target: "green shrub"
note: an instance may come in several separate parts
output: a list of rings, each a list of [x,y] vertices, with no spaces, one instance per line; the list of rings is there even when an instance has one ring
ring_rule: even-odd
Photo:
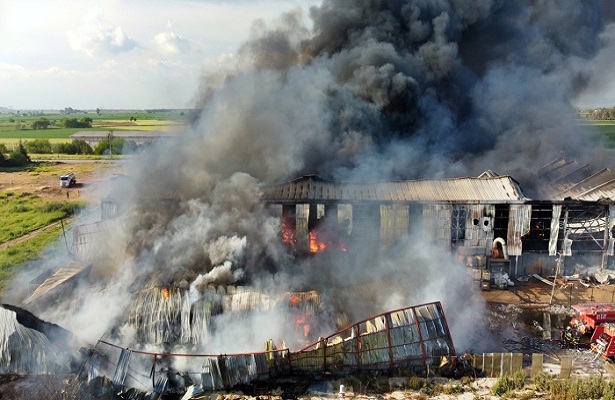
[[[50,154],[52,151],[52,147],[50,141],[47,139],[43,139],[37,138],[32,141],[26,142],[26,148],[29,153],[44,154]]]
[[[491,392],[495,395],[500,396],[511,393],[516,390],[523,389],[525,385],[525,378],[522,371],[517,371],[511,375],[507,375],[500,377],[492,387]]]
[[[36,209],[40,212],[49,213],[59,211],[63,213],[68,216],[72,215],[75,212],[80,209],[80,206],[73,203],[62,202],[52,201],[53,202],[48,202],[41,205]]]
[[[93,151],[89,144],[82,139],[73,139],[72,143],[58,143],[52,146],[55,153],[64,154],[93,154]]]
[[[418,391],[427,386],[427,382],[426,379],[413,376],[408,381],[408,389],[415,391]]]
[[[25,205],[21,204],[17,204],[11,208],[11,212],[16,213],[21,213],[31,211],[31,208],[30,208]]]
[[[542,372],[540,372],[533,377],[533,381],[539,391],[545,392],[549,391],[552,385],[555,378],[552,376],[546,373]]]
[[[457,394],[461,394],[465,392],[465,390],[460,384],[453,382],[452,383],[445,385],[443,389],[443,393],[449,395]]]

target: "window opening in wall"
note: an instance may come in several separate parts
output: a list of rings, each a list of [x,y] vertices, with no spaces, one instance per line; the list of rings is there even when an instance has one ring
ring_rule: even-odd
[[[452,210],[451,227],[451,244],[452,248],[456,248],[459,246],[463,246],[465,238],[466,231],[467,215],[467,207],[464,205],[454,205]]]
[[[564,220],[565,210],[567,210],[567,222],[566,226],[568,234],[568,239],[572,241],[571,251],[582,250],[586,251],[591,250],[602,250],[604,246],[604,237],[607,224],[607,218],[608,210],[607,206],[569,205],[564,207],[560,221],[560,233],[558,239],[558,248],[563,248],[563,241],[565,237],[564,224]]]
[[[540,204],[532,206],[530,225],[530,232],[522,238],[523,248],[524,250],[533,251],[548,251],[550,236],[550,228],[553,208],[552,204]]]
[[[508,234],[509,212],[509,205],[495,205],[495,216],[493,221],[493,225],[494,239],[499,237],[503,239],[507,242],[508,240],[507,236]]]

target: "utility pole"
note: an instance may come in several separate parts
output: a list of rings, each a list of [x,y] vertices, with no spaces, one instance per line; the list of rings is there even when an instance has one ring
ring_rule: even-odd
[[[112,148],[113,132],[114,131],[110,130],[107,135],[109,144],[109,151],[110,157],[112,160]]]

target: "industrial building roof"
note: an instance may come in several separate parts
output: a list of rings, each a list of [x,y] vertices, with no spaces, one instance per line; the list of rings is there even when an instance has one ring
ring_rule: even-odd
[[[570,161],[563,158],[559,158],[539,169],[538,173],[543,182],[540,188],[540,194],[541,200],[546,200],[559,201],[567,199],[582,201],[610,201],[615,200],[615,174],[608,168],[597,171],[589,164],[580,165],[574,161]]]
[[[329,181],[315,175],[307,175],[289,182],[265,188],[264,193],[265,200],[272,202],[290,202],[319,200],[324,201],[343,201],[414,202],[449,202],[482,203],[494,202],[503,203],[521,203],[531,200],[525,196],[518,183],[509,176],[498,176],[488,171],[479,177],[471,177],[436,180],[420,180],[363,184],[353,183],[344,183]]]

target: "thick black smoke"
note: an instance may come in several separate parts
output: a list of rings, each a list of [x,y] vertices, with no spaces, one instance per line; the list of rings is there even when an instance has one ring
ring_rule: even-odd
[[[589,62],[604,44],[599,35],[612,17],[611,7],[601,0],[572,1],[447,1],[327,1],[311,10],[312,30],[302,26],[300,15],[288,14],[273,28],[257,25],[252,39],[243,46],[241,54],[254,66],[228,76],[224,86],[213,87],[207,79],[203,82],[203,122],[222,106],[237,111],[233,118],[234,145],[258,146],[252,158],[237,157],[237,167],[264,181],[289,179],[304,173],[316,173],[327,178],[361,181],[475,175],[487,169],[513,176],[530,186],[535,171],[564,152],[568,158],[595,160],[596,152],[585,130],[576,124],[576,112],[571,104],[591,79]]]

